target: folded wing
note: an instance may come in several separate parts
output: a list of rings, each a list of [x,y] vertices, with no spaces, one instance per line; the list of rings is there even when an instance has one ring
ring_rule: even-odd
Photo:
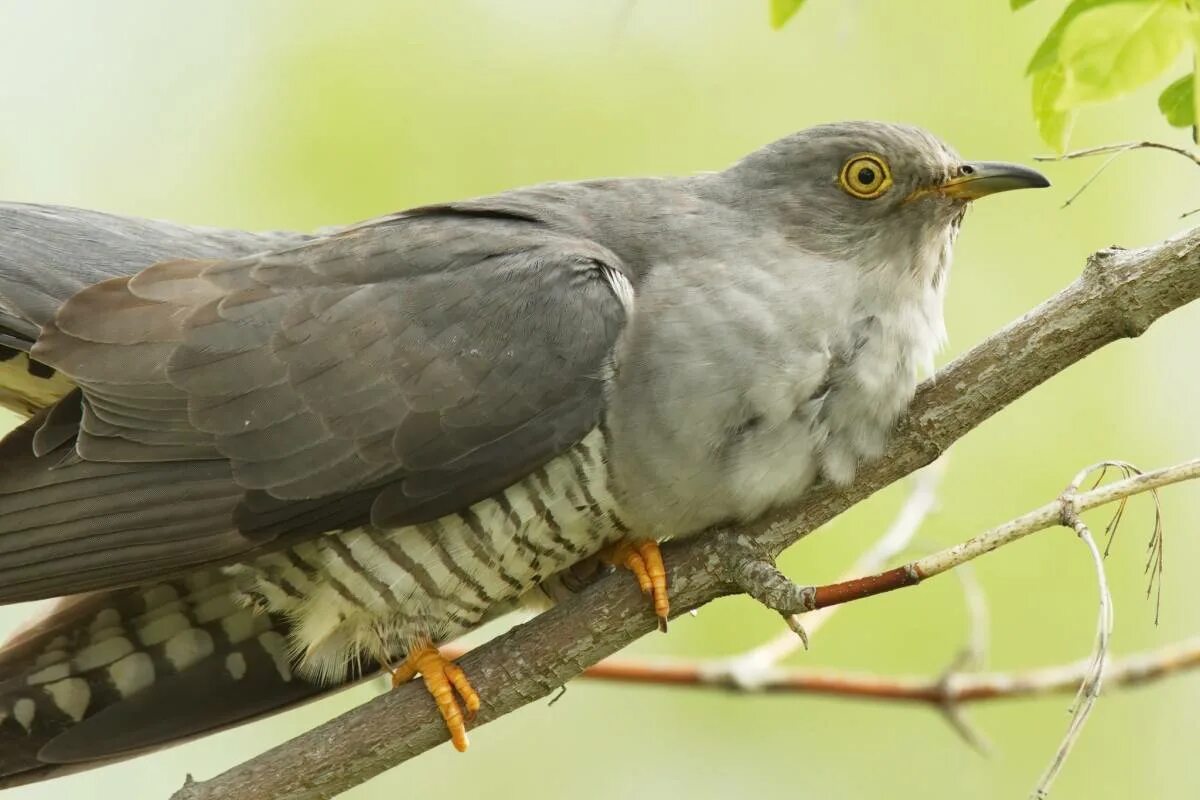
[[[615,255],[592,241],[553,232],[528,215],[474,210],[465,205],[410,212],[279,250],[227,260],[177,260],[102,281],[73,294],[43,325],[31,356],[68,376],[80,389],[0,446],[0,602],[116,586],[223,560],[300,536],[361,524],[399,525],[436,517],[480,500],[518,479],[582,437],[598,421],[605,368],[626,316],[623,267]]]

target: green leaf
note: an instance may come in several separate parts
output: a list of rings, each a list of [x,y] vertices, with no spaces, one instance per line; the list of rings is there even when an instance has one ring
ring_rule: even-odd
[[[1035,0],[1010,0],[1010,5],[1012,10],[1015,11],[1033,2]]]
[[[1058,59],[1058,52],[1060,43],[1064,33],[1070,23],[1079,15],[1085,11],[1100,6],[1119,2],[1126,3],[1130,0],[1074,0],[1066,8],[1037,49],[1026,69],[1026,74],[1031,75],[1036,72],[1051,67]],[[1145,0],[1150,3],[1155,0]]]
[[[1187,74],[1172,83],[1163,91],[1158,100],[1158,106],[1169,124],[1174,127],[1189,127],[1196,124],[1194,102],[1194,74]]]
[[[1171,65],[1188,41],[1190,17],[1183,0],[1153,0],[1149,2],[1120,2],[1090,9],[1077,15],[1068,25],[1060,41],[1058,56],[1066,74],[1066,80],[1058,98],[1058,109],[1063,110],[1085,104],[1109,100],[1137,88],[1156,77]]]
[[[1059,109],[1059,98],[1066,84],[1066,75],[1061,65],[1054,64],[1050,68],[1039,71],[1032,79],[1032,98],[1033,112],[1042,138],[1059,153],[1064,152],[1077,112]]]
[[[775,29],[781,29],[800,8],[806,0],[771,0],[770,6],[771,26]]]
[[[1192,12],[1193,67],[1192,96],[1192,114],[1193,124],[1191,130],[1193,143],[1200,145],[1200,9],[1193,2],[1187,5]]]

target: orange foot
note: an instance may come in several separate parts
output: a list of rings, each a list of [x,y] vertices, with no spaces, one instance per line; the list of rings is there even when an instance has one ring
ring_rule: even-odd
[[[440,713],[450,733],[452,743],[459,752],[465,752],[469,745],[466,729],[466,722],[472,721],[481,704],[480,698],[471,685],[462,669],[441,655],[436,648],[428,645],[413,649],[399,667],[391,670],[393,689],[420,674]],[[466,706],[467,712],[465,717],[455,696],[456,691]]]
[[[659,619],[659,627],[661,631],[666,632],[670,608],[665,567],[658,543],[652,540],[623,539],[618,542],[605,548],[599,553],[602,560],[614,566],[624,567],[633,573],[643,593],[649,595],[652,599],[655,612]]]

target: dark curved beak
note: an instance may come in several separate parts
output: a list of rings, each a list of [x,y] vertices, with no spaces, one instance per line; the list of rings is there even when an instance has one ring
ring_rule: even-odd
[[[972,200],[996,193],[1019,189],[1049,187],[1050,183],[1046,177],[1034,169],[1011,163],[978,161],[962,163],[957,175],[939,186],[937,190],[955,199]]]

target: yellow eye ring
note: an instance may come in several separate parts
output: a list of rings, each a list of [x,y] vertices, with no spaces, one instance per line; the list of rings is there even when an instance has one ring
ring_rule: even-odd
[[[881,155],[870,153],[862,153],[851,156],[845,163],[838,177],[838,181],[842,189],[852,196],[861,199],[875,199],[884,194],[893,184],[891,172],[886,160]]]

